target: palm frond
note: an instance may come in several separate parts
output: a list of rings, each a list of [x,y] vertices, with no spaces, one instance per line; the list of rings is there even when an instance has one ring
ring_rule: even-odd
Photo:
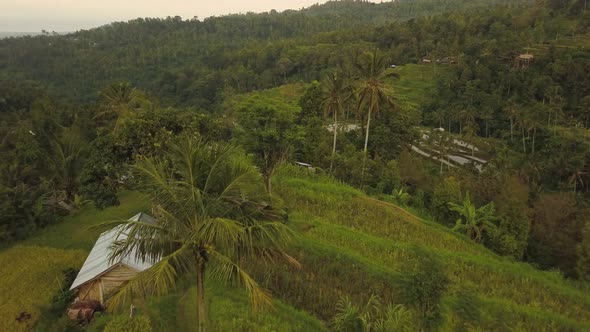
[[[195,257],[188,246],[184,246],[174,252],[164,257],[150,268],[138,274],[132,279],[124,283],[114,291],[113,296],[108,301],[108,305],[109,309],[114,310],[119,309],[128,304],[135,298],[146,298],[150,296],[158,296],[167,294],[176,287],[176,283],[178,276],[193,270],[196,265]]]
[[[209,249],[209,253],[213,259],[212,262],[212,267],[210,272],[210,276],[222,282],[229,284],[233,281],[237,281],[237,283],[245,288],[253,308],[257,309],[261,309],[266,307],[272,305],[270,294],[264,289],[244,270],[237,264],[228,257],[213,249]]]

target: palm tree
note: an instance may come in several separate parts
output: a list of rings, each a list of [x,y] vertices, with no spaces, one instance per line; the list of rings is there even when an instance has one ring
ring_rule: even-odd
[[[141,103],[145,101],[141,92],[132,86],[127,82],[122,83],[115,83],[110,85],[101,92],[99,96],[103,99],[106,109],[95,116],[95,119],[111,114],[115,114],[117,118],[115,123],[114,132],[116,132],[123,120],[128,117],[132,110],[138,108]]]
[[[517,106],[516,102],[514,98],[510,98],[503,108],[502,109],[504,113],[508,116],[510,123],[510,139],[512,143],[513,139],[514,126],[517,116],[516,106]]]
[[[385,82],[387,77],[397,76],[397,74],[387,70],[388,68],[385,59],[376,52],[365,53],[364,57],[356,65],[357,69],[360,73],[361,81],[357,89],[358,99],[358,103],[357,112],[360,113],[363,106],[367,106],[367,118],[364,147],[363,151],[364,153],[361,175],[361,181],[363,182],[366,164],[369,134],[370,130],[371,118],[372,113],[376,113],[380,111],[382,103],[386,103],[393,108],[394,106],[392,95],[393,93],[391,85]]]
[[[352,303],[351,298],[347,296],[340,298],[336,305],[336,314],[333,319],[333,326],[336,331],[388,332],[403,332],[412,330],[411,312],[404,305],[388,305],[384,308],[377,296],[372,295],[364,306],[360,308],[356,305]]]
[[[177,279],[192,272],[196,273],[197,299],[197,311],[200,331],[204,329],[205,319],[204,283],[206,269],[208,277],[229,283],[233,282],[245,288],[254,307],[258,308],[270,303],[270,295],[241,267],[252,257],[268,260],[283,258],[295,265],[300,264],[282,250],[292,234],[289,228],[280,221],[280,213],[269,205],[269,197],[265,190],[260,174],[236,148],[226,145],[213,145],[201,140],[187,139],[172,145],[161,160],[147,158],[134,166],[135,175],[140,184],[140,189],[147,193],[153,204],[157,223],[153,224],[129,221],[119,222],[121,231],[128,234],[125,240],[115,243],[112,258],[134,252],[139,259],[150,259],[158,262],[122,286],[110,300],[109,305],[117,307],[136,296],[143,297],[164,294],[176,286]]]
[[[79,129],[75,127],[64,128],[61,137],[50,140],[50,148],[47,156],[48,168],[51,172],[54,181],[60,192],[65,194],[65,198],[69,201],[73,201],[75,192],[77,188],[81,172],[86,158],[87,146],[80,133]]]
[[[394,107],[392,96],[392,89],[391,85],[385,82],[386,77],[397,76],[397,74],[387,71],[388,67],[384,58],[380,56],[377,52],[373,52],[365,54],[366,58],[362,59],[357,65],[359,71],[361,76],[361,82],[357,90],[359,103],[357,109],[360,113],[362,106],[367,106],[366,110],[367,114],[367,120],[365,136],[364,151],[366,155],[367,152],[368,142],[371,119],[371,114],[379,112],[382,102]]]
[[[343,103],[350,97],[349,88],[343,79],[338,77],[337,73],[334,72],[327,75],[322,85],[322,105],[326,116],[332,115],[334,120],[333,127],[333,144],[330,167],[330,173],[332,173],[336,149],[338,126],[338,114],[343,112]]]
[[[495,208],[493,201],[479,208],[478,208],[471,202],[469,192],[467,192],[463,202],[461,205],[451,202],[448,203],[450,210],[459,213],[462,218],[458,219],[453,230],[466,230],[467,235],[476,242],[480,242],[482,239],[482,235],[485,229],[493,228],[496,226],[491,222],[494,218]]]

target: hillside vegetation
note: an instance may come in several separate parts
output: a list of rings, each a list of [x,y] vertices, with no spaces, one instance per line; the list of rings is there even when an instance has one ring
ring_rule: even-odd
[[[476,324],[482,330],[511,331],[515,326],[524,330],[580,331],[590,328],[590,298],[584,295],[588,290],[563,279],[558,273],[541,272],[528,265],[503,258],[436,224],[422,219],[396,205],[374,199],[342,183],[289,166],[281,170],[275,184],[279,196],[289,211],[289,224],[299,233],[292,249],[302,266],[301,270],[281,265],[270,266],[253,264],[250,269],[279,300],[271,311],[253,315],[247,308],[248,302],[242,292],[216,284],[207,285],[211,295],[209,309],[213,330],[224,331],[237,329],[249,331],[271,330],[298,331],[318,330],[330,325],[336,309],[333,301],[349,294],[355,303],[363,303],[372,295],[378,295],[384,303],[402,303],[413,309],[414,315],[420,318],[419,309],[404,293],[408,275],[421,260],[434,259],[441,263],[449,284],[438,310],[443,313],[442,330],[453,330]],[[11,317],[23,311],[31,313],[34,317],[26,323],[31,327],[40,315],[39,308],[50,305],[51,296],[61,287],[62,269],[68,267],[79,268],[97,235],[91,227],[109,218],[128,216],[145,209],[139,194],[131,192],[124,194],[121,206],[101,213],[89,208],[55,226],[49,227],[23,244],[0,251],[0,261],[19,260],[23,267],[12,271],[16,277],[2,283],[10,286],[11,309],[2,308],[2,321],[10,321]],[[154,298],[140,305],[141,312],[149,316],[156,331],[189,331],[195,320],[194,289],[188,280],[180,285],[177,292],[161,298]],[[47,293],[27,292],[28,288],[40,289],[40,284],[46,284]],[[26,330],[25,325],[12,324],[9,329]],[[105,320],[99,319],[90,328],[98,328]],[[77,234],[71,238],[57,237],[56,234]],[[292,306],[310,314],[298,313]],[[309,314],[323,321],[314,320]]]
[[[156,330],[335,331],[590,331],[590,13],[584,0],[512,1],[417,0],[378,3],[348,0],[327,2],[307,9],[184,20],[180,17],[144,18],[66,34],[0,39],[0,271],[0,330],[75,331],[113,331],[132,324]],[[108,313],[99,313],[89,326],[77,326],[63,314],[75,295],[69,288],[79,266],[109,221],[135,234],[113,244],[116,254],[137,253],[158,262],[119,287],[107,300]],[[155,216],[156,224],[127,221],[140,210]],[[130,319],[127,310],[132,301],[139,314]]]

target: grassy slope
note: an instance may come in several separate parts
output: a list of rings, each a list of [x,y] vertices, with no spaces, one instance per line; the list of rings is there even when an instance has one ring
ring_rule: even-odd
[[[399,279],[416,260],[419,252],[436,257],[443,262],[451,284],[443,302],[444,329],[454,330],[464,323],[486,330],[510,330],[516,326],[526,330],[579,330],[590,329],[590,299],[579,286],[562,279],[558,274],[537,271],[530,266],[503,258],[438,225],[425,221],[398,207],[369,198],[353,188],[323,178],[300,174],[291,169],[282,171],[276,179],[277,192],[289,208],[291,223],[299,235],[291,251],[304,265],[300,271],[282,265],[268,266],[252,266],[253,271],[278,300],[273,311],[255,314],[249,311],[246,296],[241,292],[210,284],[208,290],[210,318],[214,330],[275,331],[290,330],[311,331],[325,328],[319,321],[301,310],[310,312],[326,321],[333,316],[337,299],[346,293],[360,303],[372,294],[379,294],[384,302],[399,302]],[[12,271],[21,271],[32,278],[13,278],[1,284],[11,286],[10,301],[20,298],[27,302],[25,309],[37,315],[36,306],[48,304],[51,297],[59,288],[61,269],[71,266],[79,266],[100,231],[87,229],[103,221],[127,217],[146,208],[144,199],[135,193],[123,193],[121,206],[101,211],[88,207],[18,245],[0,252],[0,261],[4,267],[14,260],[14,255],[32,255],[52,264],[42,264],[32,259],[26,260]],[[194,289],[188,284],[181,290],[168,296],[153,299],[141,309],[151,317],[156,330],[188,330],[195,324]],[[466,288],[474,294],[479,314],[476,322],[456,309]],[[43,294],[25,291],[34,285],[43,285]],[[0,313],[6,320],[17,311],[1,309]],[[43,257],[39,252],[51,252]]]
[[[289,302],[306,309],[326,319],[333,315],[334,296],[349,294],[361,301],[373,292],[388,300],[395,302],[399,285],[395,279],[405,273],[405,269],[415,263],[419,253],[426,253],[439,259],[452,283],[445,299],[445,329],[454,330],[462,323],[473,324],[485,330],[508,330],[519,326],[527,330],[585,330],[590,329],[590,298],[587,290],[567,281],[555,273],[541,272],[528,265],[500,257],[481,246],[474,245],[465,237],[411,215],[397,207],[374,201],[344,185],[305,176],[293,177],[292,172],[287,176],[281,175],[275,187],[291,210],[291,218],[301,231],[301,237],[295,248],[304,265],[303,271],[294,277],[278,272],[280,281],[272,280],[267,285]],[[452,306],[466,288],[475,293],[481,317],[476,322],[464,317]],[[324,293],[329,296],[308,296],[307,301],[302,301],[298,292],[292,292],[291,287],[303,289],[309,294]]]
[[[304,94],[307,84],[301,83],[297,83],[293,84],[288,84],[275,88],[264,90],[256,91],[249,93],[237,95],[232,97],[225,101],[222,107],[227,113],[234,109],[247,106],[249,102],[256,101],[261,101],[263,104],[272,105],[280,109],[290,110],[294,113],[298,112],[299,108],[298,104],[300,97]]]
[[[42,308],[49,305],[52,297],[62,288],[64,275],[62,271],[68,268],[79,269],[102,229],[88,229],[105,221],[127,218],[146,208],[141,196],[128,192],[121,194],[121,206],[100,211],[90,206],[77,213],[73,214],[58,221],[53,225],[36,233],[32,237],[14,246],[0,250],[0,268],[4,271],[0,278],[0,331],[21,331],[28,330],[40,317]],[[15,323],[15,319],[22,311],[33,315],[28,322],[20,324]]]
[[[392,70],[399,75],[398,79],[393,80],[394,95],[398,103],[400,103],[404,106],[410,108],[418,108],[424,102],[429,100],[429,96],[434,89],[434,78],[438,75],[444,75],[449,65],[425,64],[409,64],[398,67]]]
[[[103,222],[128,218],[141,211],[150,211],[143,196],[135,192],[124,192],[120,195],[121,205],[103,210],[98,210],[91,206],[87,206],[79,212],[64,218],[55,224],[39,231],[30,238],[6,249],[0,250],[0,268],[8,270],[0,278],[0,331],[25,331],[30,329],[40,317],[42,309],[50,305],[52,297],[63,287],[63,270],[70,268],[79,269],[103,229],[94,227]],[[215,284],[208,289],[212,330],[227,331],[307,331],[324,329],[320,321],[277,300],[271,312],[255,313],[249,312],[247,295]],[[150,317],[156,331],[191,331],[196,324],[196,311],[192,306],[196,301],[196,289],[188,284],[178,291],[167,296],[151,300],[149,304],[140,306]],[[63,330],[67,320],[61,318],[58,322],[44,321],[36,330]],[[32,313],[32,318],[26,323],[16,323],[15,319],[22,311]],[[91,330],[100,331],[108,321],[109,317],[97,319],[96,326],[92,326]]]

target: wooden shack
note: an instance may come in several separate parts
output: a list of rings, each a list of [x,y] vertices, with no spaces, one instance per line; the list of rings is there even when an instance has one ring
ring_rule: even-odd
[[[135,251],[131,251],[129,254],[111,259],[112,244],[116,241],[120,241],[125,239],[127,235],[123,226],[118,226],[101,234],[73,283],[70,289],[77,291],[77,301],[98,301],[103,305],[110,294],[123,283],[131,279],[138,273],[150,268],[156,262],[148,261],[141,261],[136,258]],[[155,222],[155,218],[143,213],[139,213],[128,220],[146,222]]]
[[[526,53],[524,54],[519,54],[514,60],[515,67],[518,68],[526,69],[534,60],[534,55],[532,54]]]

